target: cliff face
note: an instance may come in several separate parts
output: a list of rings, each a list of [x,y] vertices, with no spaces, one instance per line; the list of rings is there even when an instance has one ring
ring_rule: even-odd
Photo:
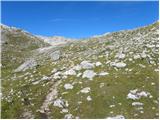
[[[126,118],[130,119],[135,118],[140,118],[151,119],[159,117],[158,105],[159,71],[159,24],[157,21],[156,23],[143,27],[132,30],[126,30],[107,34],[78,41],[70,40],[61,44],[49,44],[41,37],[34,36],[29,33],[23,31],[15,28],[9,28],[5,26],[2,26],[2,104],[2,118]],[[53,39],[59,41],[59,37]]]

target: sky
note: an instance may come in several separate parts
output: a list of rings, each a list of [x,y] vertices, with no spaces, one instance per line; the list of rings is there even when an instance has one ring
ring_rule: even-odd
[[[6,25],[20,28],[30,32],[35,35],[52,36],[62,36],[72,38],[84,38],[89,37],[95,35],[100,35],[109,32],[113,32],[121,30],[132,29],[138,27],[147,25],[153,23],[159,19],[158,6],[158,1],[145,1],[115,2],[108,1],[98,2],[83,2],[85,1],[77,2],[56,2],[50,1],[46,2],[42,1],[36,2],[31,1],[25,2],[12,2],[3,1],[1,4],[1,23]]]

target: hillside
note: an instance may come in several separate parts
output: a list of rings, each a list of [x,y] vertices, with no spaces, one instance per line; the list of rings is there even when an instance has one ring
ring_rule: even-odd
[[[133,29],[110,33],[100,36],[76,41],[72,40],[63,44],[59,44],[55,46],[50,45],[38,37],[26,33],[19,30],[7,31],[8,28],[2,27],[2,114],[2,118],[64,118],[68,119],[75,118],[118,118],[122,119],[124,118],[128,119],[139,118],[148,119],[159,118],[158,100],[159,68],[159,22],[144,27]]]

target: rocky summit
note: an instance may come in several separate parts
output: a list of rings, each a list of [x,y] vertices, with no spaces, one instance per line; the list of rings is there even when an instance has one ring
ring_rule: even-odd
[[[2,109],[1,118],[19,118],[23,119],[38,118],[55,119],[59,118],[70,119],[97,118],[106,119],[132,119],[136,118],[149,119],[159,118],[159,105],[158,94],[159,67],[159,22],[152,23],[154,24],[130,30],[125,30],[92,37],[81,40],[74,40],[62,37],[45,37],[34,35],[21,29],[4,25],[1,25],[1,74],[2,84],[1,105]]]

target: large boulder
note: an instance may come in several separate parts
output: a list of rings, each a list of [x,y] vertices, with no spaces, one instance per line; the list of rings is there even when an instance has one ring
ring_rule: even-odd
[[[50,54],[51,59],[55,61],[60,59],[60,51],[54,51],[54,52]]]

